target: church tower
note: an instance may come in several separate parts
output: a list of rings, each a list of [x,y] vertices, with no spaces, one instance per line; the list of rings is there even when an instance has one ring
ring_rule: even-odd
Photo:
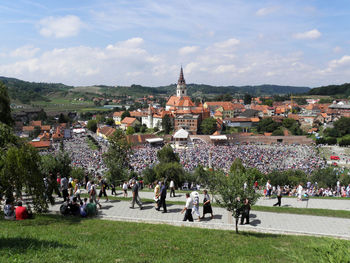
[[[183,74],[183,68],[181,67],[180,75],[178,80],[177,89],[177,97],[181,98],[182,97],[187,96],[187,90],[185,80]]]

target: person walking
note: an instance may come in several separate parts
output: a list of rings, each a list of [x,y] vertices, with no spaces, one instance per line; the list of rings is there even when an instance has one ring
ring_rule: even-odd
[[[160,202],[157,210],[159,211],[161,206],[163,207],[163,212],[161,213],[167,213],[166,200],[165,202],[166,198],[167,191],[166,190],[166,186],[164,182],[165,181],[161,182],[160,198]]]
[[[250,207],[251,209],[250,204],[248,198],[246,198],[243,203],[242,210],[241,223],[239,224],[243,225],[244,223],[244,220],[246,220],[246,223],[245,224],[249,224],[249,221]]]
[[[272,206],[279,206],[280,208],[281,204],[282,192],[282,190],[280,186],[277,186],[277,199],[278,199],[277,203],[276,203]]]
[[[98,178],[100,189],[98,197],[98,201],[99,203],[100,199],[102,196],[103,194],[106,198],[106,202],[108,202],[109,201],[106,191],[107,184],[105,180],[99,175]]]
[[[91,181],[91,183],[89,195],[89,199],[93,201],[93,203],[94,201],[96,205],[98,204],[100,209],[102,208],[101,204],[96,200],[96,185],[94,181]]]
[[[63,200],[64,202],[68,201],[68,180],[65,175],[62,179],[61,177],[61,185]]]
[[[271,198],[271,195],[272,187],[269,179],[266,184],[266,188],[267,194],[266,196],[270,198]]]
[[[130,208],[134,209],[135,202],[136,202],[140,209],[141,210],[143,209],[141,200],[140,199],[138,194],[139,190],[139,186],[137,182],[135,181],[137,180],[133,180],[132,183],[133,183],[132,192],[132,201],[131,206]]]
[[[171,180],[169,185],[170,189],[170,197],[172,197],[172,194],[174,198],[175,196],[175,184],[173,180]]]
[[[182,211],[181,210],[182,215],[185,211],[185,215],[183,221],[185,221],[190,220],[188,221],[193,222],[192,211],[193,206],[193,202],[192,198],[191,198],[189,193],[186,193],[186,204]]]
[[[193,200],[193,213],[198,217],[198,221],[200,221],[200,217],[199,204],[199,193],[195,191],[191,193]]]
[[[297,201],[302,201],[302,192],[303,188],[301,183],[300,183],[297,188],[297,194],[298,198],[297,196]]]
[[[211,219],[213,219],[213,213],[211,205],[210,197],[206,189],[205,191],[204,189],[203,194],[204,192],[203,203],[203,214],[201,218],[202,219],[204,218],[205,214],[210,213],[211,215]]]
[[[154,183],[155,187],[154,188],[154,192],[155,208],[157,210],[159,210],[160,202],[160,186],[158,182],[156,180]]]
[[[127,191],[128,189],[128,185],[126,181],[123,183],[122,190],[123,188],[124,197],[127,197],[128,195]]]

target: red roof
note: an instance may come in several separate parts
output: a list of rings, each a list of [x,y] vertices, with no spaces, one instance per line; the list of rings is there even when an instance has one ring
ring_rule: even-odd
[[[115,112],[113,113],[113,117],[121,117],[121,115],[122,115],[124,111],[119,111],[121,112]]]
[[[129,125],[135,122],[136,120],[136,118],[130,117],[125,117],[121,122],[122,124],[126,124]]]
[[[31,126],[41,126],[42,124],[42,122],[40,121],[31,121],[30,125],[31,123]]]
[[[47,148],[51,147],[51,142],[49,141],[35,141],[33,142],[34,141],[28,143],[31,144],[33,147],[38,148]]]
[[[115,131],[117,130],[113,128],[108,126],[105,126],[99,129],[99,131],[100,133],[105,135],[107,137],[111,136]]]
[[[186,96],[182,97],[181,97],[175,106],[180,107],[195,107],[194,103],[191,101],[190,97]]]

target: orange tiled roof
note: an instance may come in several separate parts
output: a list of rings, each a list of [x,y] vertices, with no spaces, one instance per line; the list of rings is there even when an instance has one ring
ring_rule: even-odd
[[[113,128],[108,126],[105,126],[99,129],[99,131],[100,133],[105,135],[107,137],[111,136],[115,131],[117,130]]]
[[[29,131],[27,132],[31,131],[34,131],[34,126],[23,126],[22,130],[25,131]]]
[[[264,136],[271,136],[272,134],[273,133],[268,133],[266,132],[265,131]]]
[[[180,107],[195,107],[194,103],[191,101],[190,97],[186,96],[180,98],[179,99],[175,106]]]
[[[30,125],[33,126],[41,126],[42,124],[42,122],[40,121],[31,121]]]
[[[216,111],[214,115],[214,116],[221,117],[223,116],[222,112],[218,111]]]
[[[43,125],[42,127],[41,125],[41,130],[44,131],[48,131],[52,128],[51,127],[50,125]]]
[[[113,113],[113,117],[121,117],[121,116],[124,112],[125,111],[121,111],[119,112],[115,112]]]
[[[38,148],[49,148],[51,146],[51,142],[49,141],[37,141],[33,142],[34,141],[28,143],[31,144],[33,147]]]
[[[172,106],[176,106],[180,98],[176,96],[171,96],[168,101],[166,105]]]
[[[136,118],[130,117],[125,117],[121,122],[122,124],[126,124],[129,125],[136,121]]]

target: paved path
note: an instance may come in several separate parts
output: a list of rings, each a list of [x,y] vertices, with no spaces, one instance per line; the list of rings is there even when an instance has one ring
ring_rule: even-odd
[[[335,237],[339,238],[350,239],[350,219],[323,217],[305,215],[287,214],[252,211],[250,219],[250,225],[239,226],[240,230],[255,231],[269,233],[292,234],[297,234]],[[101,200],[102,208],[99,212],[99,217],[103,219],[138,222],[142,222],[158,224],[167,224],[179,226],[188,226],[204,228],[208,228],[230,230],[235,230],[234,221],[231,215],[224,208],[213,207],[214,213],[214,219],[209,219],[209,215],[207,215],[208,218],[198,222],[182,222],[183,214],[180,213],[184,205],[168,205],[168,213],[162,213],[155,210],[153,203],[145,203],[142,211],[138,208],[130,209],[130,202],[113,200],[109,202],[105,202]],[[50,208],[53,213],[58,213],[60,204],[58,204]],[[146,196],[145,192],[141,192],[141,196]],[[180,198],[184,201],[184,195]]]
[[[288,207],[305,208],[329,209],[334,210],[346,210],[350,211],[350,198],[328,199],[309,198],[309,201],[297,201],[297,198],[282,198],[282,206]],[[257,201],[256,205],[261,206],[272,206],[278,201],[275,197],[270,199],[262,197]],[[168,201],[181,201],[185,202],[185,193],[177,193],[177,197],[169,197],[170,191],[168,191],[167,198]],[[154,195],[153,192],[149,192],[141,191],[139,196],[142,198],[153,199]],[[122,192],[117,190],[118,196],[122,196]],[[203,201],[203,196],[204,195],[200,194],[200,200]],[[129,198],[131,195],[131,191],[129,191],[128,194]]]

